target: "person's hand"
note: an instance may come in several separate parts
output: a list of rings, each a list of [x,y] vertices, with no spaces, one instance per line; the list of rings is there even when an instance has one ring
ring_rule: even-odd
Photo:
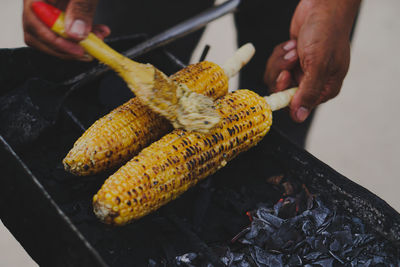
[[[280,91],[298,83],[299,88],[292,100],[290,106],[291,117],[297,122],[302,122],[307,118],[311,110],[319,104],[325,102],[334,97],[339,93],[344,78],[348,70],[350,58],[350,47],[349,38],[353,23],[361,0],[338,0],[334,1],[322,0],[302,0],[297,7],[292,19],[290,30],[291,40],[277,46],[274,50],[267,63],[264,80],[272,91]]]
[[[91,57],[87,56],[85,52],[78,42],[86,38],[90,31],[96,34],[99,38],[103,39],[110,34],[110,29],[104,25],[92,25],[93,18],[97,3],[97,0],[50,0],[44,1],[66,11],[65,21],[65,28],[68,39],[59,36],[50,29],[41,21],[36,16],[32,9],[31,4],[38,0],[24,0],[23,17],[24,39],[26,44],[49,54],[65,59],[72,59],[86,61],[91,60]]]

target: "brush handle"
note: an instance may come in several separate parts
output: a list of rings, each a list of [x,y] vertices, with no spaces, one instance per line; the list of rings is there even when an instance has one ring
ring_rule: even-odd
[[[105,43],[93,33],[89,33],[87,38],[83,40],[79,43],[84,49],[87,53],[108,66],[120,74],[125,71],[125,67],[127,64],[131,65],[133,64],[139,67],[140,63],[134,61],[126,57],[113,49]]]
[[[140,63],[133,62],[128,58],[119,53],[110,47],[94,34],[93,33],[89,33],[86,39],[79,42],[79,43],[89,55],[93,56],[101,62],[109,66],[113,69],[119,73],[124,72],[124,66],[127,64],[137,63],[136,64],[140,65]],[[65,16],[64,12],[50,5],[43,2],[34,2],[32,5],[32,9],[36,14],[46,25],[50,27],[52,31],[63,37],[67,37],[65,30]]]

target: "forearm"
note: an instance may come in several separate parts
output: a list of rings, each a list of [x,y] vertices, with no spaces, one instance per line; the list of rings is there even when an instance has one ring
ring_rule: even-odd
[[[295,12],[295,14],[292,20],[290,32],[292,39],[296,39],[301,30],[301,26],[305,24],[309,25],[322,24],[326,25],[326,31],[334,31],[338,37],[349,37],[361,2],[361,0],[301,0]]]
[[[348,37],[350,38],[351,31],[360,6],[361,4],[361,0],[337,0],[335,1],[328,1],[331,2],[335,2],[337,3],[337,7],[334,11],[334,16],[341,20],[343,20],[343,29]]]

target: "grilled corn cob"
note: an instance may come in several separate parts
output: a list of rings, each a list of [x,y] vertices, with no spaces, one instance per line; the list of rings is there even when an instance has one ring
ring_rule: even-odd
[[[139,218],[155,210],[181,194],[194,185],[200,180],[214,173],[241,152],[247,150],[259,142],[269,130],[272,122],[272,112],[266,100],[250,90],[240,90],[227,95],[216,101],[217,110],[223,119],[211,133],[205,134],[176,129],[145,149],[105,181],[104,185],[93,198],[94,211],[98,218],[108,224],[122,225]]]
[[[72,148],[63,161],[66,170],[76,175],[91,175],[119,165],[136,155],[141,149],[158,139],[173,128],[168,121],[151,110],[144,105],[136,98],[133,98],[117,108],[107,115],[97,121],[77,140]],[[192,90],[210,97],[216,99],[224,95],[228,92],[228,78],[235,75],[244,64],[248,62],[254,53],[254,48],[250,43],[241,48],[221,67],[214,63],[206,61],[190,65],[171,76],[171,79],[177,84],[183,84]],[[225,74],[227,68],[229,76]]]
[[[124,104],[118,107],[108,114],[94,123],[76,142],[73,148],[67,155],[63,162],[66,170],[78,175],[88,175],[96,173],[117,165],[131,158],[131,157],[153,141],[158,139],[172,129],[171,124],[164,118],[160,116],[144,105],[135,97]],[[228,79],[221,68],[216,64],[209,62],[202,62],[187,67],[173,75],[171,77],[175,82],[185,84],[194,91],[207,95],[216,99],[226,94],[228,90]]]

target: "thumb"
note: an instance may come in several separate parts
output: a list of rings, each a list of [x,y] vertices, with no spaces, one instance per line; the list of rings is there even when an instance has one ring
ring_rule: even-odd
[[[316,68],[313,69],[315,70],[305,73],[300,82],[298,91],[297,91],[292,100],[290,106],[290,111],[292,119],[297,122],[302,122],[307,119],[312,109],[320,103],[321,97],[323,91],[324,85],[323,81],[325,80],[323,76],[324,74]]]
[[[71,38],[77,41],[83,40],[88,35],[92,28],[93,18],[97,4],[97,0],[70,0],[68,4],[66,9],[65,22],[65,27],[67,35]]]

